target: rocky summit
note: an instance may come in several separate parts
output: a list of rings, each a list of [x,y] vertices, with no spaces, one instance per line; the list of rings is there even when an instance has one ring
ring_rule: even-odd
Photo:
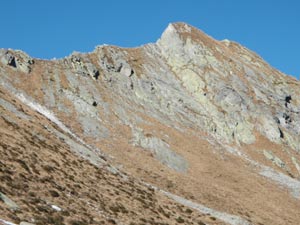
[[[19,50],[0,49],[0,58],[0,224],[67,224],[71,225],[96,224],[230,224],[234,225],[267,224],[300,224],[300,81],[273,68],[258,55],[237,43],[227,40],[217,41],[195,28],[184,23],[173,23],[168,26],[158,41],[135,48],[125,48],[105,45],[97,46],[93,52],[87,53],[75,52],[63,59],[51,60],[36,59]]]

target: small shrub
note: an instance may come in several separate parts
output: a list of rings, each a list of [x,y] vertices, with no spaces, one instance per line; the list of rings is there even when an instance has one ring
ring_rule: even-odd
[[[67,217],[70,216],[70,212],[67,210],[63,210],[61,213],[62,215]]]
[[[209,218],[214,221],[216,220],[216,218],[212,216]]]
[[[184,223],[184,219],[183,218],[179,216],[176,220],[178,223]]]
[[[44,165],[43,168],[45,171],[49,173],[54,171],[55,169],[55,168],[49,165]]]
[[[49,211],[49,207],[43,205],[39,205],[38,204],[37,209],[39,212],[43,212],[48,213]]]
[[[128,213],[128,210],[122,205],[118,204],[116,205],[110,206],[110,210],[114,212],[115,213],[119,213],[119,212],[127,214],[125,213]]]
[[[115,220],[113,219],[108,219],[108,223],[109,222],[113,224],[117,224]]]
[[[35,197],[37,195],[35,193],[30,191],[28,194],[30,197]]]
[[[39,216],[35,218],[36,222],[35,224],[38,225],[43,225],[47,224],[56,225],[64,225],[64,218],[61,216],[57,215],[51,216],[53,215],[49,215],[47,216]]]
[[[54,190],[49,190],[50,195],[55,198],[56,198],[60,196],[58,192]]]
[[[198,225],[206,225],[204,222],[200,221],[198,221]]]
[[[31,173],[31,172],[28,166],[25,161],[24,161],[20,159],[16,159],[16,163],[17,161],[27,172]]]
[[[191,214],[193,211],[191,209],[187,208],[185,211],[186,213]]]
[[[87,225],[88,224],[87,221],[77,220],[71,220],[70,223],[72,225]]]

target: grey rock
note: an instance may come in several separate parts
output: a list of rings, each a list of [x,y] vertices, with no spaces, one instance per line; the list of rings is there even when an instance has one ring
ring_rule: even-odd
[[[89,74],[90,74],[90,76],[96,80],[99,78],[100,73],[99,71],[94,64],[90,63],[86,63],[85,65]]]
[[[260,174],[266,177],[283,186],[289,188],[295,198],[300,199],[300,181],[297,180],[290,177],[286,175],[273,170],[270,168],[265,167],[265,168],[261,170]]]
[[[15,69],[25,73],[30,73],[31,71],[31,65],[35,64],[34,63],[34,60],[29,56],[23,52],[19,50],[14,51],[9,49],[10,50],[6,50],[4,54],[0,54],[0,61],[4,64],[10,66]]]
[[[124,76],[128,77],[132,76],[134,72],[132,68],[127,64],[123,65],[122,63],[121,66],[120,73]]]
[[[167,143],[156,137],[146,137],[141,130],[137,129],[133,129],[133,136],[134,134],[133,141],[132,141],[135,146],[139,146],[154,153],[155,158],[165,165],[177,171],[178,172],[186,172],[188,168],[188,163],[184,158],[173,151],[172,151]]]
[[[26,105],[36,111],[43,115],[57,125],[60,129],[64,131],[64,133],[58,130],[54,129],[50,129],[49,131],[54,134],[59,138],[65,141],[70,147],[70,149],[80,156],[88,160],[93,164],[98,166],[104,164],[103,156],[100,150],[98,149],[92,148],[94,147],[88,145],[81,139],[75,134],[65,125],[49,110],[45,107],[36,102],[35,102],[27,96],[22,93],[18,93],[17,92],[16,97]]]
[[[294,157],[291,158],[293,163],[295,166],[297,170],[299,175],[300,175],[300,164],[298,160]]]
[[[15,68],[17,67],[16,61],[14,56],[8,53],[6,56],[7,64],[7,65],[11,66]]]
[[[286,166],[286,164],[279,158],[270,151],[264,150],[263,153],[266,158],[270,160],[276,165],[281,168],[285,168]]]
[[[5,64],[3,65],[8,65],[14,68],[18,67],[17,66],[15,57],[12,53],[7,50],[4,50],[4,48],[2,52],[1,50],[0,58],[1,63]]]
[[[0,192],[0,200],[2,200],[10,209],[14,210],[18,210],[19,208],[19,206],[12,200],[7,196],[4,194]]]
[[[224,105],[225,109],[226,107],[233,108],[233,106],[240,106],[235,108],[239,110],[243,101],[242,97],[240,96],[238,92],[233,89],[229,87],[225,87],[221,89],[216,96],[216,101],[219,102]]]

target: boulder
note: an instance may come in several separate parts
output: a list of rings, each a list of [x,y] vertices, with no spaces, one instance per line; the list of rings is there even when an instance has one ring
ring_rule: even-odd
[[[4,194],[0,192],[0,200],[1,200],[12,210],[18,210],[19,208],[19,206],[12,200],[7,196]]]
[[[186,172],[188,168],[188,164],[187,160],[175,152],[171,150],[169,145],[167,143],[160,139],[156,137],[150,135],[146,136],[141,129],[134,129],[132,130],[133,134],[133,139],[132,141],[133,145],[141,147],[153,153],[155,158],[161,162],[161,163],[178,172]]]
[[[267,114],[265,115],[261,115],[257,118],[258,120],[258,124],[257,128],[259,132],[265,136],[271,141],[275,143],[280,143],[280,139],[283,138],[282,132],[279,128],[278,125],[274,119],[268,117]]]
[[[14,55],[7,51],[3,54],[2,53],[0,57],[1,61],[0,59],[1,63],[4,63],[2,64],[7,65],[11,66],[15,68],[17,67],[16,60]]]
[[[124,76],[128,77],[132,76],[134,72],[132,68],[127,64],[123,65],[123,63],[120,70],[120,73]]]
[[[9,53],[5,55],[5,57],[7,61],[7,65],[11,66],[15,68],[17,67],[15,57]]]
[[[10,50],[7,50],[4,54],[0,55],[0,61],[4,64],[12,67],[13,68],[25,73],[30,73],[31,71],[31,65],[35,64],[34,63],[34,60],[29,56],[23,52],[18,50],[14,51]]]

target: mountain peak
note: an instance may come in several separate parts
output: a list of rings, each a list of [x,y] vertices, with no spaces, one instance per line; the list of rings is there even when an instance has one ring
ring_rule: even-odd
[[[195,28],[188,24],[183,22],[175,22],[173,23],[169,23],[166,29],[166,30],[171,29],[172,29],[178,32],[178,33],[191,32],[193,28],[194,30]]]
[[[300,83],[271,67],[253,52],[234,42],[215,40],[195,27],[180,22],[169,24],[157,42],[136,48],[122,48],[114,46],[100,46],[92,53],[75,53],[60,60],[45,60],[33,59],[23,52],[10,50],[0,50],[0,224],[10,220],[18,224],[22,221],[33,221],[37,224],[48,224],[54,222],[58,224],[131,224],[135,223],[152,224],[276,224],[299,224],[300,192]]]
[[[177,37],[179,36],[184,41],[189,38],[190,39],[194,41],[211,42],[215,42],[215,40],[214,39],[210,37],[199,29],[188,24],[183,22],[177,22],[173,23],[170,23],[164,31],[161,37],[162,40],[165,36],[168,37],[173,36]]]

